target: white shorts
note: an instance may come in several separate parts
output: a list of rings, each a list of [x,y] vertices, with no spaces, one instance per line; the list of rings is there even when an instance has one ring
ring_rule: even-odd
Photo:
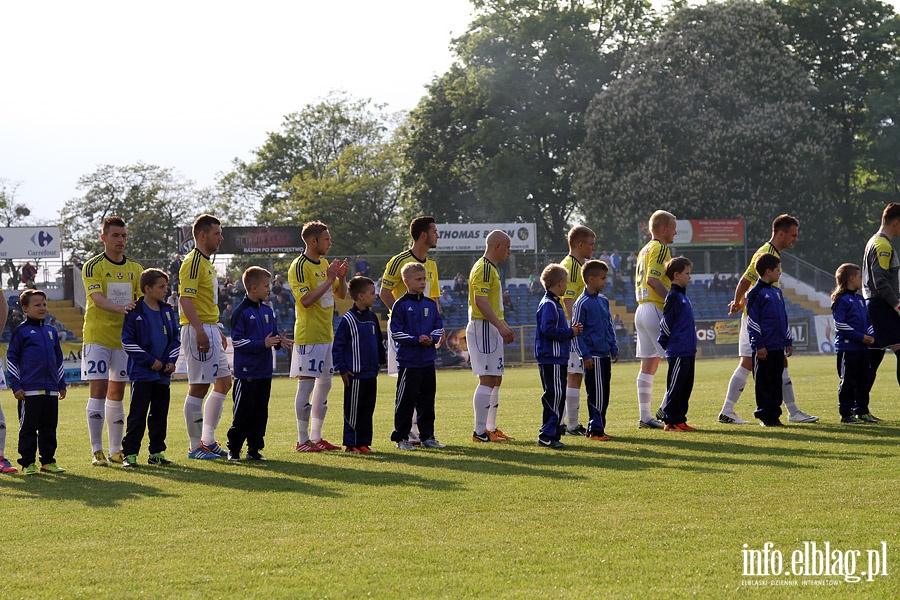
[[[290,371],[290,377],[332,378],[333,372],[332,342],[327,344],[295,345],[293,347]]]
[[[481,319],[475,319],[468,323],[466,329],[466,340],[472,369],[475,376],[502,376],[504,372],[504,348],[503,341],[497,328],[488,321]]]
[[[746,315],[742,314],[740,321],[739,348],[739,356],[749,358],[754,355],[750,342],[748,326],[748,319]]]
[[[129,382],[127,371],[128,355],[123,349],[113,349],[96,344],[85,344],[82,349],[81,374],[81,381],[100,380],[107,380],[117,382]]]
[[[387,322],[387,371],[389,376],[397,377],[399,372],[399,366],[397,360],[396,348],[391,337],[390,322],[390,317]]]
[[[660,358],[664,356],[665,352],[657,340],[660,333],[660,322],[662,318],[662,312],[653,302],[645,302],[638,305],[635,315],[635,329],[637,336],[636,357],[640,359],[649,358]]]
[[[221,333],[218,327],[212,324],[204,324],[203,327],[210,341],[210,351],[205,353],[200,353],[197,348],[196,335],[192,326],[186,325],[181,328],[181,351],[185,356],[189,384],[214,384],[217,378],[231,377],[232,373],[226,354],[222,347],[221,340]]]
[[[567,374],[577,374],[584,375],[584,370],[581,358],[577,351],[574,348],[576,343],[573,339],[573,346],[570,352],[569,361],[567,367]]]

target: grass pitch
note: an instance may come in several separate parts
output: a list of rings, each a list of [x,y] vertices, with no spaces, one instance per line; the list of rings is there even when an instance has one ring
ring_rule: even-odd
[[[899,393],[890,358],[883,366],[870,405],[883,422],[873,427],[838,423],[834,358],[793,357],[791,369],[800,408],[823,417],[819,424],[789,426],[781,430],[717,424],[716,419],[735,360],[699,360],[689,419],[697,434],[637,430],[636,363],[614,365],[607,444],[568,437],[566,450],[554,451],[535,445],[541,410],[539,374],[534,366],[507,370],[501,394],[499,426],[518,440],[504,444],[471,443],[473,378],[468,371],[439,371],[436,433],[447,449],[400,452],[389,442],[395,380],[382,376],[375,418],[375,455],[295,454],[294,380],[278,379],[274,382],[264,464],[189,461],[181,407],[186,384],[173,385],[167,455],[178,463],[175,467],[91,468],[85,413],[87,388],[74,386],[60,407],[58,463],[69,470],[64,475],[0,476],[0,505],[4,526],[0,542],[5,576],[0,579],[0,597],[293,598],[389,598],[702,597],[897,597]],[[746,550],[763,550],[771,542],[765,563],[775,567],[775,551],[782,553],[782,570],[791,571],[793,555],[809,541],[842,553],[830,569],[848,571],[856,549],[855,575],[867,570],[867,551],[886,548],[886,573],[853,584],[836,575],[747,575],[745,569]],[[336,444],[341,440],[341,382],[335,379],[324,436]],[[5,391],[1,400],[10,424],[6,455],[14,460],[18,429],[12,395]],[[753,405],[752,383],[738,405],[738,414],[750,419]],[[662,398],[666,367],[662,365],[655,385],[654,408]],[[230,421],[227,411],[219,428],[220,442]]]

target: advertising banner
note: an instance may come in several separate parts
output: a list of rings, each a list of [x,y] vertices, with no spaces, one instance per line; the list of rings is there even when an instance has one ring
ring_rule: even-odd
[[[61,258],[60,235],[59,227],[11,227],[9,228],[0,228],[0,259],[24,259]]]
[[[673,243],[676,247],[705,246],[703,247],[718,246],[732,247],[744,245],[745,235],[744,221],[740,219],[724,219],[722,220],[677,220],[677,234]]]
[[[279,226],[277,227],[223,227],[223,233],[224,239],[218,250],[218,254],[300,254],[306,249],[301,236],[302,227],[296,226]],[[190,227],[184,226],[179,231],[179,250],[182,255],[186,254],[192,250],[194,245]]]
[[[509,235],[511,240],[511,249],[515,251],[530,250],[536,250],[536,227],[534,223],[482,223],[460,224],[436,224],[439,237],[437,251],[468,251],[483,252],[485,248],[485,239],[491,231],[497,229],[503,231]]]

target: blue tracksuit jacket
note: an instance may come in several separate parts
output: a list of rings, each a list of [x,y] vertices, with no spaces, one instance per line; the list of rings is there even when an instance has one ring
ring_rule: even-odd
[[[790,330],[783,296],[780,289],[760,279],[747,295],[748,326],[751,348],[755,351],[761,348],[769,350],[782,350],[786,347],[793,345],[792,335]]]
[[[367,379],[377,377],[380,365],[386,364],[386,355],[379,321],[377,316],[371,309],[359,310],[355,304],[343,316],[335,334],[332,350],[334,370],[341,375],[352,371],[357,379]]]
[[[269,334],[278,335],[277,325],[273,309],[264,303],[252,301],[246,295],[234,310],[231,321],[232,335],[232,343],[234,350],[234,377],[241,379],[262,379],[271,378],[273,374],[273,362],[271,349],[265,347],[265,339]],[[281,348],[279,343],[275,348]]]
[[[581,322],[584,327],[582,334],[576,338],[579,356],[584,360],[594,357],[607,357],[611,355],[618,356],[619,352],[608,299],[601,293],[590,294],[586,288],[576,301],[573,307],[572,322]]]
[[[831,307],[836,331],[835,352],[848,351],[861,351],[870,348],[861,341],[864,335],[874,336],[874,329],[869,317],[864,298],[860,293],[847,291],[839,294]]]
[[[7,367],[10,375],[8,383],[13,392],[23,390],[27,392],[36,391],[47,391],[58,392],[67,388],[64,375],[63,358],[56,329],[48,326],[41,320],[27,318],[12,333],[7,352]]]
[[[567,365],[574,331],[568,324],[559,297],[547,290],[540,302],[536,313],[537,329],[534,344],[534,355],[537,360],[538,364],[550,364]]]
[[[154,356],[144,348],[150,348],[152,336],[151,325],[146,314],[149,310],[142,296],[136,303],[134,308],[125,316],[122,332],[122,345],[129,357],[127,370],[130,381],[159,381],[165,383],[170,382],[170,375],[160,371],[154,371],[150,368],[155,360],[159,360],[164,364],[177,362],[180,349],[179,322],[173,308],[165,303],[160,303],[160,316],[165,327],[168,340],[165,350],[161,356]]]
[[[391,338],[397,352],[398,365],[402,367],[415,368],[434,365],[436,358],[436,346],[443,337],[443,323],[435,301],[421,294],[412,294],[408,292],[393,305],[390,318]],[[429,346],[420,345],[419,335],[430,335],[434,343]]]
[[[665,299],[663,317],[660,323],[660,334],[657,341],[666,350],[666,357],[683,357],[696,356],[697,348],[695,322],[691,303],[686,294],[685,288],[673,283]]]

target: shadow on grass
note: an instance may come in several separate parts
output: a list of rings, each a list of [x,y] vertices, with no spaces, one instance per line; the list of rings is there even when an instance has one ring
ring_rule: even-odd
[[[136,481],[102,480],[67,472],[55,475],[42,474],[25,477],[20,475],[0,478],[0,488],[4,489],[4,495],[24,497],[31,497],[42,500],[76,500],[90,507],[99,508],[117,507],[127,501],[149,497],[157,498],[176,497],[160,488]]]

